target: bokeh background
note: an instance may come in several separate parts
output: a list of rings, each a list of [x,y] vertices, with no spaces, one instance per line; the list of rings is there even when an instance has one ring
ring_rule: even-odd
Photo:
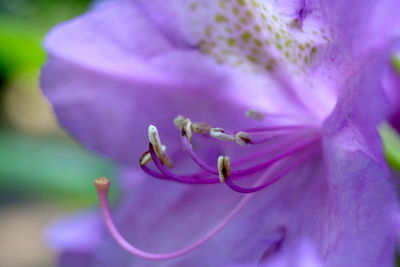
[[[40,66],[45,62],[46,56],[42,48],[43,37],[56,24],[79,15],[89,8],[93,4],[88,0],[0,0],[0,267],[36,267],[56,266],[57,252],[50,250],[46,244],[44,232],[47,226],[56,218],[81,209],[96,205],[96,195],[92,184],[93,178],[104,175],[112,177],[114,169],[111,163],[83,149],[59,128],[48,104],[41,94],[38,84]]]
[[[59,128],[48,104],[41,94],[38,84],[40,66],[45,62],[46,56],[42,48],[43,38],[54,25],[77,16],[90,8],[93,3],[87,0],[0,0],[0,267],[36,267],[56,266],[57,251],[53,251],[46,245],[44,232],[47,226],[55,219],[70,213],[96,205],[96,195],[92,183],[94,177],[103,176],[113,176],[116,168],[109,162],[85,150],[81,147]],[[400,140],[396,132],[387,127],[383,127],[381,133],[385,140],[386,155],[393,168],[393,174],[400,170]]]

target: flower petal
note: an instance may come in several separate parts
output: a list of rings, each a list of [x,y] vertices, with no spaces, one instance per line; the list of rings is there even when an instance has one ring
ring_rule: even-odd
[[[52,31],[46,41],[46,48],[49,53],[49,59],[42,72],[41,85],[45,94],[53,105],[60,122],[72,135],[89,147],[123,163],[130,164],[138,157],[147,144],[146,131],[149,124],[156,124],[162,136],[169,139],[177,137],[178,133],[171,122],[175,116],[182,114],[196,120],[203,121],[225,127],[242,127],[245,123],[248,127],[252,121],[232,119],[244,117],[245,111],[252,108],[273,112],[285,110],[286,113],[298,114],[299,122],[305,119],[296,107],[290,104],[280,89],[258,75],[238,75],[238,72],[222,67],[211,59],[192,47],[173,44],[158,30],[133,1],[115,1],[82,17],[60,26]],[[178,146],[167,144],[169,151],[173,153]]]
[[[305,238],[317,249],[314,264],[321,258],[325,266],[392,266],[392,256],[394,251],[397,204],[392,184],[382,154],[380,140],[375,127],[384,119],[386,102],[379,81],[382,70],[383,60],[374,58],[370,60],[347,84],[335,110],[325,124],[323,132],[323,157],[317,155],[272,186],[254,195],[252,200],[245,207],[220,233],[198,250],[187,256],[174,260],[162,262],[160,266],[219,266],[228,263],[248,266],[273,263],[280,253],[292,249]],[[238,200],[238,195],[226,190],[222,185],[198,187],[178,185],[173,183],[151,180],[143,180],[143,184],[134,191],[118,210],[117,223],[123,234],[131,242],[140,247],[153,251],[166,251],[179,248],[184,244],[190,243],[215,224]],[[112,258],[97,257],[102,266],[128,265],[152,266],[151,262],[133,257],[126,253],[109,237],[101,246],[98,255],[103,255],[107,252]]]
[[[386,57],[370,58],[370,60],[351,78],[333,113],[324,125],[324,155],[326,159],[330,189],[335,195],[327,220],[331,222],[326,224],[323,231],[331,243],[324,245],[324,257],[328,258],[334,253],[338,256],[328,259],[329,266],[392,266],[392,259],[394,248],[395,214],[397,207],[393,186],[382,151],[382,145],[377,132],[377,125],[383,121],[387,110],[387,104],[381,88],[380,79]]]
[[[101,239],[103,229],[103,225],[100,220],[102,219],[97,212],[92,211],[88,212],[84,212],[68,216],[68,217],[58,219],[58,220],[52,223],[46,231],[46,238],[51,247],[58,251],[69,251],[92,252],[98,245]]]
[[[270,188],[258,194],[244,208],[220,233],[198,250],[188,255],[178,259],[161,262],[159,266],[222,266],[228,262],[244,264],[254,264],[268,261],[277,253],[291,248],[298,240],[299,231],[309,234],[314,232],[319,222],[323,220],[320,211],[325,204],[327,195],[318,192],[327,192],[326,183],[321,179],[322,169],[317,169],[321,160],[317,158],[309,162]],[[180,248],[186,244],[191,243],[215,225],[234,205],[243,196],[230,191],[223,185],[217,185],[201,187],[188,186],[148,179],[135,191],[131,193],[129,199],[122,204],[116,216],[118,228],[128,240],[139,247],[152,251],[162,252]],[[143,266],[152,266],[155,262],[144,260],[131,256],[121,249],[110,237],[100,246],[98,256],[106,253],[113,256],[109,258],[97,257],[102,266],[127,266],[131,264]]]

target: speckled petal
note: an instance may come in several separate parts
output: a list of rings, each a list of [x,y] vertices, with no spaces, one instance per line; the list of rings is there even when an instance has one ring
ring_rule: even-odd
[[[296,114],[296,122],[311,120],[304,112],[299,112],[299,108],[292,104],[274,82],[258,75],[246,75],[237,70],[222,66],[187,43],[183,46],[174,43],[156,27],[133,1],[122,1],[114,2],[55,28],[49,35],[45,45],[49,55],[48,61],[42,72],[41,85],[45,94],[52,104],[60,122],[71,134],[87,146],[121,162],[133,164],[146,146],[146,131],[149,124],[158,125],[161,136],[167,139],[177,137],[178,133],[172,122],[173,118],[180,114],[191,117],[195,121],[203,121],[225,127],[238,127],[252,124],[244,115],[246,110],[253,108],[273,113],[284,110],[286,114]],[[177,146],[167,144],[172,153]]]

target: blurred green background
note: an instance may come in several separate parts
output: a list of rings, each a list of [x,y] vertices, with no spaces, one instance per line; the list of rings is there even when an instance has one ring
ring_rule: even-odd
[[[83,149],[59,128],[48,104],[41,94],[38,85],[38,78],[40,67],[45,61],[46,56],[42,48],[42,40],[49,29],[60,22],[77,16],[89,8],[92,3],[88,0],[0,0],[0,207],[0,266],[13,267],[36,266],[40,267],[55,266],[55,254],[46,246],[42,232],[53,219],[71,212],[93,206],[96,202],[96,195],[92,185],[93,178],[100,176],[113,176],[114,168],[109,162]],[[394,169],[400,170],[400,140],[396,132],[386,125],[380,131],[385,140],[386,157]],[[19,253],[20,257],[15,257],[15,253]]]
[[[113,168],[111,164],[98,156],[85,151],[59,128],[48,104],[41,94],[38,85],[39,68],[45,61],[46,57],[42,47],[42,41],[47,32],[56,24],[77,16],[89,8],[91,4],[89,0],[0,0],[0,203],[0,266],[10,267],[55,266],[55,254],[47,248],[43,235],[43,230],[54,219],[62,215],[94,205],[97,201],[92,182],[96,176],[113,176]],[[22,257],[14,257],[16,252]]]

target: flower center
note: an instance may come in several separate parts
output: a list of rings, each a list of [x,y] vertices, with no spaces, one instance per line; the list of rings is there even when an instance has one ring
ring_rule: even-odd
[[[221,128],[214,128],[206,123],[193,123],[188,119],[179,115],[174,121],[180,133],[180,137],[184,151],[200,169],[197,173],[185,174],[177,174],[168,169],[172,166],[171,160],[162,144],[156,127],[151,125],[149,129],[149,150],[144,153],[140,160],[140,166],[148,174],[156,178],[182,183],[193,184],[209,184],[224,183],[233,190],[242,193],[253,193],[269,186],[275,182],[315,154],[320,139],[317,129],[309,126],[297,125],[271,126],[256,128],[233,130],[225,130]],[[231,142],[241,146],[261,147],[261,150],[249,154],[232,162],[228,156],[222,155],[217,159],[216,165],[210,164],[194,151],[191,140],[197,135],[208,138],[221,140],[223,142]],[[236,185],[234,181],[252,177],[252,175],[277,165],[280,166],[273,176],[262,184],[250,188],[246,188]],[[151,169],[146,165],[152,160],[157,170]]]
[[[191,120],[179,115],[174,121],[179,131],[183,149],[201,170],[193,174],[178,175],[168,169],[172,167],[172,159],[167,155],[166,148],[162,143],[157,128],[149,125],[149,150],[144,153],[140,159],[140,166],[147,173],[156,178],[176,182],[195,185],[202,184],[216,184],[221,183],[225,184],[234,191],[245,194],[232,210],[208,232],[195,242],[179,250],[166,253],[153,253],[141,250],[128,242],[117,229],[112,219],[108,201],[108,189],[111,183],[105,178],[97,178],[94,183],[98,193],[101,209],[106,226],[116,242],[129,253],[145,259],[156,260],[165,260],[183,256],[195,250],[207,242],[228,224],[232,219],[246,204],[254,194],[250,194],[266,188],[279,180],[309,158],[315,155],[319,150],[320,135],[316,129],[308,126],[300,125],[271,126],[257,128],[233,130],[225,130],[221,128],[215,128],[206,123],[192,123]],[[223,155],[219,156],[215,166],[202,159],[193,149],[192,142],[196,135],[200,135],[206,138],[218,139],[222,142],[234,142],[238,145],[245,146],[264,146],[262,150],[248,155],[237,160],[231,161],[230,157]],[[264,173],[258,176],[252,187],[244,187],[236,184],[237,180],[246,178],[261,171]],[[263,118],[263,114],[251,110],[247,115],[259,120]],[[153,170],[147,166],[152,160],[157,170]]]

